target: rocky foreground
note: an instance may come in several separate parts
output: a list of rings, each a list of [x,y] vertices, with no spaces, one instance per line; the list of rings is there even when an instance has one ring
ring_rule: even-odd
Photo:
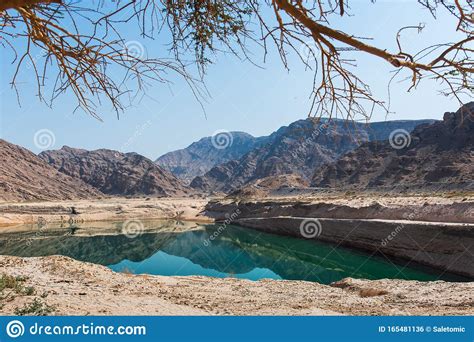
[[[0,273],[3,279],[10,279],[10,287],[3,287],[0,311],[1,315],[18,314],[80,315],[474,315],[474,283],[423,282],[395,280],[359,280],[348,278],[329,286],[311,282],[263,280],[256,282],[231,278],[223,279],[203,277],[167,277],[116,273],[103,266],[76,261],[67,257],[55,256],[36,258],[24,258],[0,256]]]

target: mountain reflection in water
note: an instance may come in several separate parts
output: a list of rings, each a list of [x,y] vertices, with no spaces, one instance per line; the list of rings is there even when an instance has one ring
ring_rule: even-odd
[[[229,226],[207,245],[204,243],[212,234],[217,232],[218,225],[194,226],[190,229],[180,229],[175,223],[165,222],[148,222],[146,231],[133,239],[120,234],[121,222],[108,223],[109,227],[98,229],[93,223],[79,227],[49,229],[25,228],[20,232],[0,233],[0,253],[4,255],[31,256],[63,255],[79,260],[107,266],[116,271],[164,275],[201,275],[217,277],[235,277],[256,280],[264,278],[312,281],[327,284],[348,277],[372,279],[388,278],[409,279],[428,281],[440,279],[434,270],[397,264],[380,257],[319,242],[268,234],[235,226]],[[464,279],[443,273],[441,279],[454,281]]]

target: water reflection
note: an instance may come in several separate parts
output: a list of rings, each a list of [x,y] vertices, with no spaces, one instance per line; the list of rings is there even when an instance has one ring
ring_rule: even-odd
[[[128,272],[167,275],[202,275],[218,277],[237,277],[255,280],[265,278],[315,281],[326,284],[347,277],[374,279],[383,278],[392,278],[426,280],[435,280],[440,278],[436,272],[393,263],[380,257],[368,255],[364,253],[322,243],[268,234],[230,225],[207,246],[204,242],[218,229],[216,225],[177,224],[169,222],[147,222],[145,232],[133,239],[121,234],[121,222],[80,226],[42,228],[24,227],[20,230],[0,234],[0,253],[5,255],[28,256],[64,255],[79,260],[108,266],[114,270]],[[444,274],[441,279],[448,280],[464,280],[461,278]]]

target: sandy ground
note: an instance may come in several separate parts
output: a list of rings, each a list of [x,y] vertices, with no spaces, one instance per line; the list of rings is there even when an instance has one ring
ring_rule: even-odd
[[[210,222],[214,219],[201,213],[208,202],[210,198],[121,198],[117,197],[97,200],[86,200],[43,202],[24,202],[20,203],[6,202],[0,202],[0,226],[16,225],[27,223],[36,223],[40,220],[63,223],[72,222],[77,223],[95,221],[123,221],[135,218],[144,219],[172,219],[187,220],[197,222]],[[355,211],[362,217],[369,215],[381,219],[393,219],[410,217],[414,220],[437,220],[445,222],[474,222],[474,194],[452,194],[448,197],[421,195],[402,196],[369,194],[361,195],[354,195],[331,193],[327,194],[271,197],[250,199],[259,202],[286,202],[320,204],[330,204],[335,206],[331,210],[340,218],[353,218],[344,216],[344,212]],[[234,199],[220,199],[225,203]],[[77,214],[73,214],[73,207]]]
[[[208,200],[197,198],[138,198],[134,199],[120,198],[106,198],[108,199],[47,202],[30,202],[16,203],[6,202],[0,203],[0,226],[6,226],[30,223],[37,223],[39,219],[48,222],[72,222],[77,223],[95,221],[124,221],[129,219],[138,218],[142,220],[151,219],[173,219],[199,222],[212,221],[200,214]],[[74,215],[72,207],[75,211]]]
[[[474,201],[474,193],[467,193],[455,192],[447,194],[439,193],[400,194],[384,193],[377,193],[337,192],[329,192],[319,193],[315,192],[301,195],[291,195],[291,194],[279,196],[266,196],[263,198],[255,198],[258,200],[278,200],[285,201],[289,200],[300,201],[306,201],[314,203],[332,203],[344,205],[364,207],[369,205],[376,201],[382,205],[387,206],[413,205],[434,204],[451,204],[459,202]]]
[[[375,281],[346,279],[331,286],[308,282],[265,280],[255,282],[230,278],[222,279],[203,277],[172,277],[133,275],[113,272],[105,267],[81,262],[62,256],[34,258],[2,257],[0,259],[0,274],[26,277],[25,286],[33,286],[36,293],[28,295],[11,294],[2,296],[0,313],[4,315],[13,314],[17,308],[23,308],[36,299],[53,308],[52,315],[257,315],[474,315],[474,283],[421,282],[394,280],[381,280]]]

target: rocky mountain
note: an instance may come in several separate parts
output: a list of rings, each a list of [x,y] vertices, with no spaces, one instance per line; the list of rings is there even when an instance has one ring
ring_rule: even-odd
[[[238,159],[251,150],[261,145],[265,142],[267,137],[256,138],[249,134],[242,132],[217,132],[213,137],[205,137],[183,149],[167,153],[157,159],[156,164],[172,173],[185,182],[189,183],[197,176],[203,175],[213,167],[217,165],[231,160]]]
[[[314,173],[314,170],[325,164],[333,163],[343,154],[358,147],[365,142],[370,141],[387,139],[391,132],[397,129],[412,130],[418,125],[430,123],[434,120],[402,121],[391,121],[367,124],[363,123],[348,122],[340,120],[321,120],[308,119],[296,121],[288,126],[282,127],[267,138],[265,143],[253,149],[237,160],[232,160],[214,167],[202,176],[195,177],[191,183],[191,187],[203,191],[231,192],[250,182],[267,177],[288,174],[294,174],[310,180]]]
[[[474,189],[474,102],[463,106],[456,113],[446,112],[442,121],[427,125],[418,126],[409,136],[394,136],[391,140],[372,142],[367,143],[341,157],[337,162],[322,167],[316,171],[312,179],[312,186],[332,188],[336,187],[360,189],[377,189],[398,190],[402,191],[416,188],[441,190],[454,189],[470,190]]]
[[[106,194],[113,195],[138,196],[142,195],[157,196],[180,196],[189,193],[189,189],[178,179],[168,171],[164,170],[147,158],[136,153],[121,153],[117,151],[102,149],[91,151],[64,146],[59,150],[41,152],[39,157],[64,174],[79,179]]]
[[[0,139],[0,200],[7,201],[58,200],[95,198],[104,196],[100,192],[79,179],[71,177],[60,172],[30,151],[17,145],[12,144]]]

